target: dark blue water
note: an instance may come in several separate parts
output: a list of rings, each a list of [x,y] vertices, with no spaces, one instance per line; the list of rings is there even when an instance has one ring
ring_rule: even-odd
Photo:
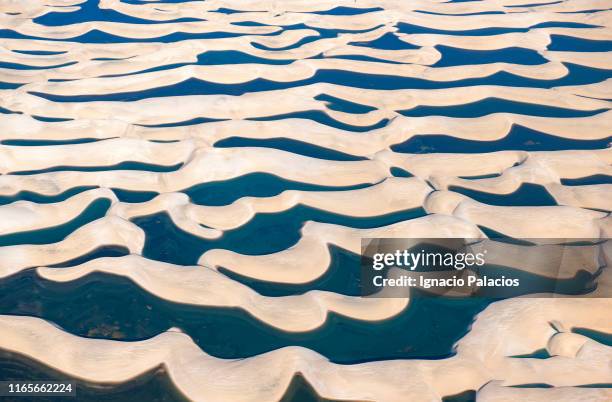
[[[489,238],[494,239],[507,239],[511,242],[516,242],[516,244],[519,244],[524,245],[529,244],[527,241],[527,244],[524,240],[520,239],[515,239],[511,236],[505,233],[494,230],[485,226],[479,225],[477,225],[480,230]]]
[[[270,26],[268,25],[263,23],[252,21],[240,21],[236,22],[231,22],[232,25],[241,26]]]
[[[350,42],[349,45],[359,46],[384,50],[403,50],[416,49],[420,48],[407,42],[401,40],[394,34],[389,32],[385,34],[379,38],[375,40],[364,42]]]
[[[443,358],[453,355],[453,344],[467,332],[475,316],[492,301],[488,299],[415,298],[407,310],[394,318],[375,323],[361,322],[333,314],[319,330],[295,334],[276,330],[238,309],[200,308],[167,302],[151,296],[127,279],[110,275],[94,274],[73,283],[62,284],[45,281],[30,270],[0,281],[0,314],[26,314],[50,320],[73,334],[90,337],[123,340],[145,339],[177,326],[183,330],[205,351],[217,357],[243,358],[290,345],[304,346],[324,354],[335,362],[344,363],[403,358]],[[296,243],[304,221],[313,220],[355,227],[380,226],[425,215],[421,208],[372,218],[353,218],[300,206],[275,214],[257,214],[251,221],[215,240],[204,240],[179,230],[164,213],[133,219],[147,234],[145,257],[182,264],[194,264],[203,252],[212,248],[225,248],[249,255],[280,251]],[[94,96],[89,94],[65,97],[37,94],[53,101],[87,102],[101,100],[130,101],[154,97],[194,94],[218,94],[239,95],[250,92],[289,88],[319,82],[374,89],[422,88],[427,89],[485,85],[548,88],[556,86],[590,84],[612,78],[611,70],[595,69],[566,63],[569,74],[556,80],[529,79],[502,72],[487,77],[445,82],[393,76],[393,63],[361,56],[345,56],[352,59],[385,62],[389,65],[389,75],[362,74],[350,71],[325,70],[301,81],[282,83],[258,79],[246,83],[227,85],[192,79],[174,85],[137,92]],[[487,152],[509,149],[536,151],[570,149],[605,149],[612,139],[571,141],[515,125],[505,138],[495,141],[469,141],[442,135],[421,135],[391,147],[395,151],[413,153],[442,152]],[[312,191],[344,190],[369,186],[330,187],[293,182],[269,174],[255,173],[229,180],[197,185],[185,191],[195,203],[206,205],[226,205],[244,196],[272,196],[288,189]],[[227,275],[267,296],[296,295],[314,288],[351,295],[360,295],[359,257],[347,251],[330,245],[331,265],[327,273],[306,285],[288,285],[255,280],[221,269]],[[161,368],[121,386],[101,386],[79,383],[79,401],[183,401]],[[408,117],[436,114],[460,117],[476,117],[500,111],[538,116],[579,117],[596,113],[491,99],[450,108],[417,108],[404,112]],[[546,60],[530,49],[515,48],[486,51],[464,50],[441,45],[437,47],[444,57],[434,67],[501,62],[528,65],[542,64]],[[74,220],[50,229],[0,236],[0,245],[55,243],[83,225],[104,215],[110,201],[100,198]],[[238,131],[233,137],[216,142],[217,147],[261,146],[329,160],[355,160],[364,159],[308,143],[281,138],[259,140],[246,138]],[[50,13],[34,20],[41,25],[58,26],[88,21],[111,21],[144,24],[160,23],[97,8],[97,1],[87,1],[78,12]],[[450,189],[491,205],[555,205],[554,200],[542,186],[524,184],[516,191],[504,196],[454,187]],[[26,359],[0,354],[0,379],[67,379],[63,375]],[[159,38],[129,39],[94,30],[71,40],[79,42],[108,43],[163,41],[169,43],[181,40],[235,37],[243,35],[227,32],[192,34],[179,32]],[[209,65],[254,63],[284,65],[294,60],[269,60],[234,51],[212,51],[200,54],[196,63],[175,63],[146,70],[161,71],[190,64]],[[494,35],[550,27],[590,28],[587,24],[552,22],[525,28],[490,28],[456,31],[398,23],[401,33],[444,33],[456,35]],[[550,50],[603,52],[612,50],[612,41],[592,41],[553,34]],[[260,120],[301,118],[356,132],[385,127],[387,120],[366,128],[342,124],[321,111],[304,111]],[[86,168],[63,166],[19,174],[31,174],[63,170],[96,171],[115,169],[132,169],[162,172],[180,169],[180,165],[167,167],[129,162],[117,166]],[[50,197],[25,191],[11,196],[0,196],[0,205],[23,199],[41,203],[58,202],[92,187],[78,187]],[[282,401],[322,401],[299,374],[290,386]],[[523,274],[523,282],[528,281],[536,289],[548,288],[567,293],[576,292],[575,285],[589,280],[582,276],[560,284]],[[328,109],[353,113],[367,113],[375,108],[322,94],[316,98],[327,103]],[[56,266],[70,266],[104,256],[124,256],[130,251],[111,244]],[[389,33],[373,41],[350,44],[389,50],[418,49]],[[348,31],[313,28],[301,23],[281,29],[314,29],[319,33],[284,48],[271,49],[254,44],[261,49],[275,50],[292,49],[322,38],[331,38]],[[8,145],[50,145],[92,142],[94,138],[54,141],[21,139],[1,141]],[[142,202],[155,197],[157,193],[112,189],[121,201]],[[598,175],[576,179],[561,179],[564,185],[612,184],[612,176]],[[376,12],[379,8],[336,7],[313,15],[353,15]],[[574,330],[610,346],[610,335],[579,328]],[[475,400],[474,389],[442,398],[447,402]],[[214,120],[203,116],[189,121],[158,125],[164,127],[206,123]],[[399,177],[413,176],[406,170],[392,166],[389,174]],[[31,38],[6,29],[0,31],[0,37]],[[5,68],[32,69],[27,65],[4,63]],[[17,89],[21,84],[0,83],[0,89]],[[64,52],[21,51],[26,54],[59,54]],[[36,115],[38,121],[60,121],[65,120]],[[218,13],[233,14],[242,11],[223,8]],[[256,22],[238,22],[234,25],[261,26]],[[131,4],[142,4],[141,0],[122,0]],[[488,235],[503,235],[483,227]],[[471,176],[475,180],[498,175]],[[497,14],[501,11],[465,14]],[[163,0],[174,4],[186,0]],[[198,20],[195,16],[176,21]],[[454,3],[479,0],[450,0]]]
[[[383,9],[379,7],[365,8],[355,8],[349,7],[340,6],[324,11],[318,11],[310,12],[311,14],[326,15],[359,15],[377,11],[382,11]]]
[[[262,147],[282,150],[305,156],[328,160],[345,161],[367,160],[367,158],[352,155],[300,141],[282,137],[278,138],[264,139],[256,139],[240,137],[231,137],[219,141],[214,144],[215,147],[225,148],[230,147]]]
[[[121,189],[112,188],[112,190],[121,202],[134,203],[139,203],[149,201],[156,197],[159,193],[152,191],[133,191]]]
[[[547,48],[552,51],[569,51],[592,52],[607,52],[612,51],[612,41],[585,39],[562,35],[552,34],[551,37],[551,42]]]
[[[298,205],[285,211],[274,213],[258,213],[247,223],[238,228],[224,232],[223,237],[213,240],[200,238],[177,228],[165,212],[142,217],[132,218],[133,222],[146,232],[146,241],[142,256],[152,259],[182,265],[196,264],[199,258],[205,251],[213,249],[228,249],[242,254],[255,255],[269,254],[281,251],[296,244],[301,236],[300,231],[307,220],[334,224],[356,228],[370,228],[383,226],[426,215],[425,211],[419,208],[373,217],[359,218],[336,214],[302,205]]]
[[[239,84],[219,84],[191,78],[176,84],[148,89],[143,91],[106,94],[102,95],[90,95],[67,96],[46,94],[37,92],[30,93],[57,102],[127,101],[133,101],[155,97],[189,95],[214,95],[218,94],[233,95],[241,95],[248,92],[266,91],[290,88],[322,82],[367,89],[436,89],[483,85],[497,85],[519,87],[550,88],[555,86],[578,85],[583,85],[601,82],[612,77],[612,70],[605,70],[564,63],[569,70],[569,74],[561,78],[552,80],[540,80],[521,77],[505,72],[499,72],[489,76],[480,78],[473,78],[447,82],[431,81],[418,78],[414,78],[385,75],[365,74],[347,71],[335,70],[318,70],[312,78],[290,82],[277,82],[259,79]]]
[[[71,283],[55,283],[38,278],[33,271],[27,271],[0,281],[0,313],[36,316],[51,320],[70,332],[81,336],[127,340],[145,339],[160,333],[171,327],[178,327],[193,338],[202,349],[213,356],[224,358],[238,358],[251,356],[289,345],[298,345],[312,349],[339,363],[353,363],[383,359],[408,358],[443,358],[452,355],[454,343],[466,333],[475,315],[492,301],[486,298],[456,299],[422,297],[412,298],[410,307],[397,316],[381,322],[362,322],[331,313],[325,324],[317,330],[303,333],[289,333],[280,331],[257,320],[240,309],[226,308],[194,307],[160,300],[147,293],[125,278],[96,273]],[[419,322],[418,327],[409,323]]]
[[[12,83],[0,82],[0,90],[15,89],[16,89],[23,85],[23,84],[16,83]],[[0,113],[4,113],[6,112],[1,111]],[[5,108],[4,110],[6,110]]]
[[[476,391],[474,390],[469,390],[460,393],[448,396],[443,397],[441,400],[443,402],[475,402],[476,400]]]
[[[33,50],[12,50],[13,52],[31,55],[55,55],[64,54],[68,52],[66,51],[53,51]]]
[[[576,328],[572,328],[572,332],[585,336],[603,345],[607,346],[612,347],[612,333],[607,333],[598,331],[591,329],[579,327],[574,327]]]
[[[316,31],[317,35],[308,36],[291,45],[276,48],[272,48],[255,42],[251,42],[251,45],[259,49],[263,50],[278,51],[295,49],[304,45],[315,41],[319,39],[334,38],[343,33],[363,33],[371,31],[381,26],[359,30],[333,29],[329,29],[310,26],[306,24],[301,23],[282,27],[284,31],[293,30],[303,30],[307,29]],[[260,23],[254,26],[262,25]],[[240,25],[244,25],[244,23]]]
[[[441,67],[498,63],[506,63],[528,65],[538,65],[547,63],[549,61],[543,57],[535,50],[517,47],[506,48],[494,50],[475,50],[456,48],[437,44],[436,49],[441,52],[442,58],[431,67]]]
[[[23,114],[22,112],[14,111],[1,107],[0,108],[0,113],[3,114]],[[10,84],[5,84],[8,85],[12,85]]]
[[[130,251],[126,248],[122,246],[116,245],[105,245],[97,248],[78,257],[58,263],[54,264],[47,264],[48,267],[55,268],[61,268],[70,267],[82,264],[99,258],[110,257],[119,257],[129,255]]]
[[[100,77],[115,77],[128,76],[158,71],[162,71],[174,69],[185,66],[192,65],[211,65],[234,64],[260,64],[283,65],[290,64],[296,60],[289,59],[273,59],[263,58],[238,51],[230,50],[220,51],[212,50],[197,55],[197,60],[193,63],[189,62],[171,63],[141,70],[124,73],[103,75]]]
[[[564,2],[562,1],[552,1],[552,2],[532,3],[521,4],[511,5],[505,5],[504,7],[512,8],[525,7],[535,7],[547,5],[558,4]]]
[[[77,138],[79,139],[56,140],[46,140],[24,139],[16,139],[6,140],[0,141],[0,143],[4,145],[21,146],[45,146],[62,145],[81,144],[102,141],[109,139],[109,138],[100,139],[96,138]]]
[[[459,176],[460,178],[470,180],[475,180],[491,178],[498,177],[502,175],[499,173],[492,173],[490,174],[479,175],[473,176]]]
[[[322,94],[315,97],[316,100],[324,101],[327,107],[331,110],[341,111],[346,113],[361,114],[367,113],[371,111],[376,110],[376,108],[367,105],[363,105],[325,94]]]
[[[316,391],[300,373],[296,373],[289,386],[284,396],[278,402],[334,402],[332,401],[317,395]],[[345,402],[350,402],[352,401],[342,400]]]
[[[13,172],[12,175],[29,175],[53,172],[62,171],[71,171],[92,172],[116,170],[134,170],[156,172],[170,172],[179,170],[184,165],[181,163],[169,166],[158,165],[139,162],[128,161],[110,166],[94,166],[92,167],[88,166],[84,167],[76,166],[57,166],[49,168],[37,170]]]
[[[268,59],[255,56],[244,53],[243,52],[230,50],[231,51],[208,51],[199,55],[198,56],[198,60],[196,64],[201,65],[218,65],[227,64],[230,59],[232,64],[245,64],[249,63],[254,64],[268,64],[283,65],[290,64],[296,60],[289,59]]]
[[[132,402],[136,401],[151,402],[187,402],[187,398],[173,385],[164,367],[159,367],[125,383],[116,385],[109,385],[91,384],[76,380],[76,391],[79,402]],[[38,362],[16,354],[0,351],[0,380],[5,381],[75,381],[75,380],[58,371],[42,365]],[[289,385],[280,402],[333,402],[318,396],[312,386],[305,380],[301,374],[297,373]],[[57,402],[58,398],[54,397],[38,396],[36,402]]]
[[[139,18],[124,14],[111,9],[104,9],[98,8],[98,1],[93,1],[89,0],[79,4],[79,10],[71,12],[53,12],[47,13],[34,19],[33,22],[40,25],[56,27],[73,24],[96,21],[102,21],[131,24],[150,24],[171,23],[186,22],[203,21],[203,19],[195,18],[183,18],[165,21],[158,21]]]
[[[552,206],[557,205],[555,200],[543,186],[530,183],[522,183],[520,187],[512,193],[506,194],[499,194],[482,192],[457,186],[450,186],[449,190],[462,194],[476,201],[490,205],[507,206]]]
[[[582,13],[587,14],[596,13],[604,11],[608,11],[611,9],[607,8],[609,9],[596,9],[584,10],[574,11],[560,12],[558,13],[565,14],[571,14]]]
[[[354,126],[334,119],[323,111],[317,110],[309,110],[278,115],[247,119],[247,120],[260,121],[272,121],[286,119],[307,119],[332,127],[342,130],[357,132],[365,132],[384,127],[389,123],[389,119],[383,119],[374,124],[366,126]]]
[[[532,294],[545,293],[561,295],[585,295],[595,290],[596,286],[594,282],[595,276],[586,271],[582,270],[578,271],[573,277],[566,279],[557,279],[533,274],[514,268],[498,266],[486,266],[479,268],[480,274],[492,279],[505,277],[518,279],[520,282],[520,287],[492,288],[480,288],[478,294],[481,297],[491,297],[506,298],[522,296]]]
[[[482,153],[506,150],[541,151],[550,151],[570,149],[605,149],[611,141],[612,137],[605,138],[598,140],[578,140],[559,137],[543,133],[518,125],[513,125],[509,133],[501,139],[492,141],[480,141],[463,139],[446,135],[420,135],[412,137],[403,143],[392,145],[391,149],[396,152],[409,153]]]
[[[94,29],[84,34],[74,37],[62,39],[39,37],[21,34],[15,31],[8,29],[0,29],[0,38],[59,41],[68,41],[80,43],[96,43],[100,44],[111,43],[134,43],[155,42],[170,43],[192,39],[214,39],[236,37],[241,36],[246,34],[231,32],[225,32],[221,31],[217,32],[193,33],[177,32],[159,37],[147,38],[131,38],[123,37]]]
[[[472,118],[481,117],[493,113],[510,113],[534,116],[551,117],[585,117],[592,116],[606,111],[610,109],[586,110],[579,110],[556,107],[532,103],[527,103],[511,101],[504,99],[491,97],[474,102],[457,105],[445,106],[418,106],[412,109],[399,111],[403,115],[411,117],[436,116],[443,116],[461,118]]]
[[[158,124],[136,124],[139,126],[144,127],[155,128],[172,127],[176,127],[206,123],[211,122],[215,122],[224,121],[224,119],[215,119],[200,117],[192,119],[189,120],[170,123]]]
[[[111,204],[110,199],[102,198],[94,201],[85,208],[83,212],[73,219],[61,225],[48,227],[39,230],[20,232],[4,235],[0,235],[0,247],[13,245],[26,244],[49,244],[58,242],[62,240],[70,234],[82,226],[95,220],[103,217],[106,213]]]
[[[585,185],[606,184],[612,184],[612,176],[608,175],[600,174],[601,175],[596,175],[579,178],[573,179],[569,179],[561,178],[561,184],[567,186],[581,186]]]
[[[60,122],[71,121],[75,119],[69,118],[61,118],[45,117],[33,115],[31,115],[32,118],[39,121],[48,122]]]
[[[431,34],[456,35],[477,36],[487,36],[498,35],[507,33],[522,32],[527,32],[531,29],[540,28],[553,28],[557,27],[564,28],[596,28],[597,26],[593,25],[569,22],[548,22],[537,24],[527,28],[507,27],[491,27],[467,30],[449,30],[432,28],[420,26],[402,22],[398,22],[397,26],[400,33],[409,34],[420,34],[424,33]]]
[[[43,195],[28,191],[23,191],[13,195],[0,195],[0,205],[10,204],[10,203],[21,200],[34,202],[40,204],[55,203],[63,201],[71,197],[84,191],[98,187],[96,186],[82,186],[72,188],[56,195]]]
[[[0,68],[8,69],[21,70],[43,70],[48,69],[59,68],[68,66],[73,65],[77,63],[76,61],[68,62],[55,65],[45,66],[36,66],[16,63],[0,61]]]
[[[151,4],[151,2],[147,0],[120,0],[124,3],[137,5],[142,4]],[[204,0],[163,0],[165,1],[159,3],[174,3],[179,4],[177,3],[192,2],[206,1]]]
[[[367,183],[349,186],[324,186],[287,180],[275,175],[264,173],[252,173],[227,180],[210,182],[198,184],[182,191],[190,197],[192,202],[201,205],[217,206],[230,204],[238,199],[246,196],[257,197],[269,197],[277,195],[286,190],[317,191],[333,191],[350,190],[364,188],[375,183]]]
[[[150,402],[187,402],[186,398],[176,389],[163,367],[158,368],[124,384],[112,385],[91,384],[80,381],[76,381],[76,392],[79,402],[131,402],[135,401]],[[39,362],[17,354],[0,351],[0,381],[74,381],[76,380],[63,373],[43,365]],[[53,396],[38,396],[32,400],[39,402],[56,402],[67,399]],[[21,397],[18,399],[26,402],[27,397]]]
[[[72,283],[53,283],[37,277],[32,270],[0,281],[0,313],[36,316],[52,321],[71,333],[81,336],[127,340],[147,339],[172,327],[182,328],[207,353],[220,358],[243,358],[291,345],[303,346],[314,350],[339,363],[353,363],[383,359],[408,358],[443,358],[452,355],[454,343],[466,333],[474,318],[490,301],[486,299],[468,299],[418,298],[411,302],[411,306],[396,317],[373,323],[354,320],[331,313],[324,325],[317,330],[303,333],[288,333],[262,323],[240,309],[195,307],[160,300],[143,291],[128,279],[102,274],[93,274]]]
[[[525,354],[510,356],[512,358],[528,358],[543,359],[547,359],[551,357],[547,350],[544,348],[536,350],[534,352],[527,354]]]
[[[322,290],[352,296],[361,296],[361,285],[360,256],[351,252],[338,247],[334,245],[329,245],[328,249],[331,259],[330,264],[326,271],[323,275],[308,283],[302,284],[292,284],[278,283],[260,280],[241,275],[220,267],[219,271],[231,278],[248,286],[260,294],[271,297],[276,297],[302,294],[310,290]]]
[[[395,167],[391,167],[390,169],[390,173],[395,177],[412,177],[415,175],[413,175],[409,172],[401,168]]]
[[[452,14],[446,13],[436,12],[421,10],[414,10],[414,12],[433,15],[455,16],[462,16],[483,15],[493,15],[506,14],[502,11],[489,11],[479,12]]]
[[[393,65],[393,64],[398,65],[404,63],[399,62],[382,59],[369,56],[361,55],[338,55],[334,56],[327,57],[325,58],[331,59],[341,59],[361,61],[369,62],[382,63]],[[324,58],[321,54],[320,56],[312,58]]]
[[[245,33],[227,32],[223,31],[199,33],[177,32],[159,37],[145,38],[135,38],[123,37],[94,29],[84,34],[74,37],[63,39],[48,38],[25,35],[10,29],[0,29],[0,38],[29,39],[60,41],[69,41],[81,43],[127,43],[156,42],[169,43],[191,39],[214,39],[234,37],[253,34]],[[303,24],[297,24],[289,26],[284,26],[283,29],[316,29],[322,37],[330,37],[329,34],[334,36],[339,33],[352,32],[352,33],[367,32],[380,27],[380,25],[363,30],[335,30],[320,28],[313,28]],[[271,33],[261,34],[257,34],[262,36],[277,35],[283,31],[279,26],[279,30]],[[122,16],[125,18],[132,18],[134,17]]]
[[[364,33],[373,31],[383,26],[382,24],[362,29],[334,29],[317,27],[311,26],[305,23],[299,23],[297,24],[288,25],[284,25],[281,27],[285,30],[311,29],[318,32],[321,38],[332,38],[336,37],[340,34],[345,33]]]
[[[350,190],[368,187],[375,183],[366,183],[348,186],[327,186],[291,181],[266,173],[251,173],[227,180],[203,183],[195,185],[181,191],[188,195],[194,203],[202,205],[228,205],[240,198],[248,196],[257,197],[269,197],[277,195],[286,190],[317,191],[337,191]],[[0,206],[21,200],[45,204],[61,202],[77,194],[90,189],[96,188],[98,186],[81,186],[72,188],[61,193],[53,195],[44,195],[33,192],[25,191],[12,195],[0,195]],[[132,191],[124,189],[112,188],[120,201],[131,202],[144,202],[153,198],[159,193],[151,191]]]

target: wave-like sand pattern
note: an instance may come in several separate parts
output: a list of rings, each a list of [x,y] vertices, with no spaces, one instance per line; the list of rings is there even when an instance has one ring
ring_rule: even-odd
[[[398,110],[408,110],[421,106],[451,106],[476,102],[491,98],[526,104],[536,103],[546,107],[584,111],[591,111],[593,115],[607,110],[610,102],[582,97],[551,90],[499,87],[456,88],[440,90],[372,91],[357,89],[346,91],[337,91],[327,86],[323,88],[306,86],[275,91],[249,93],[238,96],[216,95],[181,95],[182,109],[171,114],[171,105],[177,101],[178,97],[149,98],[128,102],[97,101],[83,102],[50,102],[40,97],[13,91],[0,104],[5,109],[48,118],[73,119],[99,119],[110,114],[117,119],[135,124],[148,125],[171,124],[200,118],[213,119],[251,119],[286,115],[302,111],[323,111],[333,119],[354,126],[367,126],[375,124],[385,118],[392,118]],[[352,102],[377,108],[372,111],[358,115],[326,109],[326,104],[313,98],[324,93]],[[278,100],[274,107],[269,106],[273,99]]]
[[[241,360],[220,360],[205,354],[184,334],[171,330],[151,339],[131,343],[81,338],[69,334],[37,318],[0,316],[4,334],[0,346],[29,357],[85,381],[104,383],[124,382],[163,364],[174,383],[188,398],[195,400],[228,400],[255,401],[280,399],[295,374],[301,373],[321,396],[332,399],[390,401],[406,400],[435,400],[458,393],[466,389],[477,389],[495,378],[503,378],[504,387],[534,382],[544,383],[559,387],[570,387],[582,384],[604,383],[610,380],[609,360],[612,352],[610,348],[584,336],[562,330],[558,333],[547,321],[553,319],[557,327],[581,327],[609,331],[605,317],[596,313],[610,307],[607,299],[584,300],[562,299],[544,299],[535,304],[528,299],[499,302],[480,315],[471,332],[459,342],[457,356],[444,360],[404,360],[373,362],[354,365],[336,365],[310,350],[292,347]],[[519,358],[513,357],[545,346],[553,356],[547,359]],[[511,326],[512,337],[501,338],[490,333]],[[64,354],[51,353],[51,345],[62,345]],[[605,396],[609,392],[600,390],[598,394]],[[261,370],[265,368],[267,375],[262,378]],[[524,391],[530,398],[538,395]]]
[[[373,321],[386,319],[401,312],[408,304],[408,299],[388,298],[371,298],[351,297],[323,291],[312,291],[301,295],[271,298],[259,295],[248,287],[230,279],[214,270],[202,267],[184,267],[145,259],[134,255],[124,257],[112,258],[100,258],[78,266],[67,268],[38,268],[37,272],[44,278],[56,281],[73,281],[94,272],[98,272],[126,276],[143,288],[158,297],[175,302],[208,307],[237,307],[245,310],[261,321],[284,331],[309,331],[315,329],[324,323],[329,311],[355,319]],[[291,315],[287,316],[286,311],[292,311]]]
[[[611,6],[608,0],[484,0],[480,1],[296,0],[119,1],[29,0],[0,2],[0,285],[12,295],[11,286],[66,286],[53,297],[68,299],[88,278],[111,277],[127,280],[162,305],[179,305],[205,315],[214,311],[238,311],[239,320],[251,320],[287,339],[280,347],[324,335],[328,344],[339,332],[353,356],[336,356],[316,342],[277,349],[263,345],[233,353],[245,359],[226,360],[203,352],[218,339],[203,339],[190,328],[151,327],[146,336],[79,327],[79,333],[111,339],[77,337],[72,326],[60,328],[35,316],[67,324],[45,309],[52,301],[10,303],[0,297],[0,348],[95,386],[129,383],[161,366],[185,399],[200,401],[274,401],[283,398],[296,374],[304,378],[320,398],[373,401],[432,401],[469,395],[480,401],[611,400],[610,318],[612,207],[612,47]],[[531,277],[571,281],[583,274],[592,276],[590,297],[548,297],[537,288],[521,297],[469,306],[461,299],[419,307],[419,299],[358,297],[359,280],[347,260],[358,260],[362,238],[465,238],[483,240],[499,234],[517,239],[599,239],[595,246],[573,246],[553,273],[540,257],[512,260],[524,245],[506,245],[493,262]],[[402,350],[380,348],[385,339],[352,344],[357,332],[376,338],[376,329],[406,319],[406,331],[419,333],[421,312],[449,322],[465,308],[461,324],[428,328],[430,342],[458,341],[453,349],[428,355],[405,338],[393,340]],[[329,332],[340,321],[351,330]],[[324,282],[330,278],[347,278],[341,285]]]
[[[416,136],[435,135],[446,135],[456,138],[474,141],[495,141],[507,137],[516,125],[561,138],[584,140],[606,139],[610,137],[610,118],[612,112],[608,111],[587,117],[557,118],[501,113],[496,113],[476,118],[457,118],[441,116],[411,117],[397,116],[384,127],[358,133],[325,125],[312,120],[292,118],[268,121],[236,120],[179,126],[151,128],[130,124],[117,120],[74,120],[45,123],[22,114],[11,114],[0,116],[6,131],[0,134],[1,140],[41,140],[70,141],[84,138],[107,139],[118,137],[138,138],[156,141],[175,141],[189,139],[202,139],[204,144],[212,144],[234,136],[238,131],[243,138],[270,139],[282,137],[303,142],[312,142],[322,147],[358,156],[370,156],[393,145],[405,142]]]

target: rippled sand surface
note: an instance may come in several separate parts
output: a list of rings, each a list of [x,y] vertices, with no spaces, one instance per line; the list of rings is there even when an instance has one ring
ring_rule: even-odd
[[[612,3],[608,0],[448,0],[209,0],[203,1],[85,0],[0,0],[0,379],[77,379],[79,401],[227,401],[328,400],[367,401],[612,401],[611,288],[612,245],[602,242],[585,266],[567,264],[560,273],[567,281],[585,271],[596,276],[592,297],[535,298],[533,293],[503,300],[364,298],[359,295],[360,238],[420,237],[598,239],[612,238]],[[548,274],[536,261],[518,261],[510,268],[545,279]]]

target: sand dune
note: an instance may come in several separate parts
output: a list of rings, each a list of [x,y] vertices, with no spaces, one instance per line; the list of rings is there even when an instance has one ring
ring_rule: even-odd
[[[129,343],[106,340],[79,338],[36,318],[0,316],[4,333],[0,346],[25,355],[70,375],[91,382],[123,382],[164,363],[172,382],[188,397],[195,400],[276,400],[282,396],[294,374],[299,372],[310,382],[320,395],[327,398],[396,401],[407,397],[419,400],[433,400],[471,389],[478,389],[492,379],[503,379],[506,386],[534,380],[558,387],[568,387],[595,382],[602,383],[610,380],[609,360],[611,351],[609,347],[582,336],[568,333],[569,338],[580,338],[583,346],[573,355],[560,355],[545,359],[519,359],[511,357],[544,346],[549,340],[566,333],[556,332],[547,322],[551,317],[560,326],[577,326],[609,331],[605,318],[594,313],[610,307],[607,299],[582,300],[544,299],[535,304],[529,299],[516,299],[496,303],[479,316],[471,332],[459,342],[457,356],[443,360],[406,360],[384,361],[351,365],[338,365],[307,349],[292,347],[241,360],[220,360],[205,354],[186,335],[172,330],[147,340]],[[50,344],[63,346],[64,354],[51,353]],[[503,332],[511,324],[513,336],[494,336]],[[268,374],[264,378],[259,374],[263,369]],[[346,388],[347,381],[354,385]]]
[[[334,312],[354,319],[372,321],[387,319],[399,313],[407,307],[409,300],[394,298],[370,298],[352,297],[325,291],[312,291],[295,296],[275,297],[261,296],[249,288],[213,270],[203,267],[184,267],[145,259],[134,254],[126,257],[112,258],[100,258],[78,266],[67,268],[38,268],[37,272],[46,279],[57,281],[72,281],[94,272],[100,272],[127,277],[149,292],[161,298],[174,302],[195,305],[202,307],[235,307],[243,309],[265,323],[285,331],[308,331],[316,329],[326,321],[328,312]],[[291,311],[291,315],[287,316],[286,311]]]
[[[0,275],[10,296],[0,301],[0,349],[23,356],[96,387],[125,384],[161,366],[181,394],[191,401],[279,401],[299,373],[323,399],[370,401],[436,401],[468,392],[480,401],[610,400],[612,349],[600,340],[612,331],[610,320],[612,205],[612,103],[610,2],[606,0],[484,0],[480,1],[296,0],[119,1],[0,0]],[[528,277],[555,283],[549,295],[536,287],[520,297],[493,302],[480,313],[474,300],[447,299],[413,311],[419,299],[356,296],[352,287],[330,293],[326,275],[355,278],[347,261],[361,255],[361,238],[472,238],[471,248],[491,247],[490,263]],[[290,341],[323,335],[321,342],[346,342],[352,364],[342,364],[316,343],[276,349],[263,334],[259,351],[231,361],[203,352],[220,341],[158,320],[143,333],[109,335],[89,331],[92,322],[78,322],[83,338],[40,318],[67,324],[48,307],[99,274],[130,281],[158,303],[188,307],[202,316],[214,311],[237,311],[270,333],[279,331]],[[447,353],[426,359],[428,351],[410,342],[385,349],[384,324],[406,318],[405,333],[437,342],[449,337]],[[588,275],[593,286],[587,295],[572,295],[562,286]],[[50,282],[70,283],[55,302],[39,296]],[[541,244],[537,254],[523,244],[495,243],[496,233]],[[335,339],[336,318],[359,325]],[[104,325],[115,318],[83,308],[82,314]],[[126,308],[124,320],[137,324],[141,320]],[[116,300],[93,300],[102,311]],[[191,320],[177,311],[176,326]],[[436,323],[430,328],[419,319],[424,314]],[[557,243],[586,240],[568,248]],[[362,334],[368,342],[352,344]]]

